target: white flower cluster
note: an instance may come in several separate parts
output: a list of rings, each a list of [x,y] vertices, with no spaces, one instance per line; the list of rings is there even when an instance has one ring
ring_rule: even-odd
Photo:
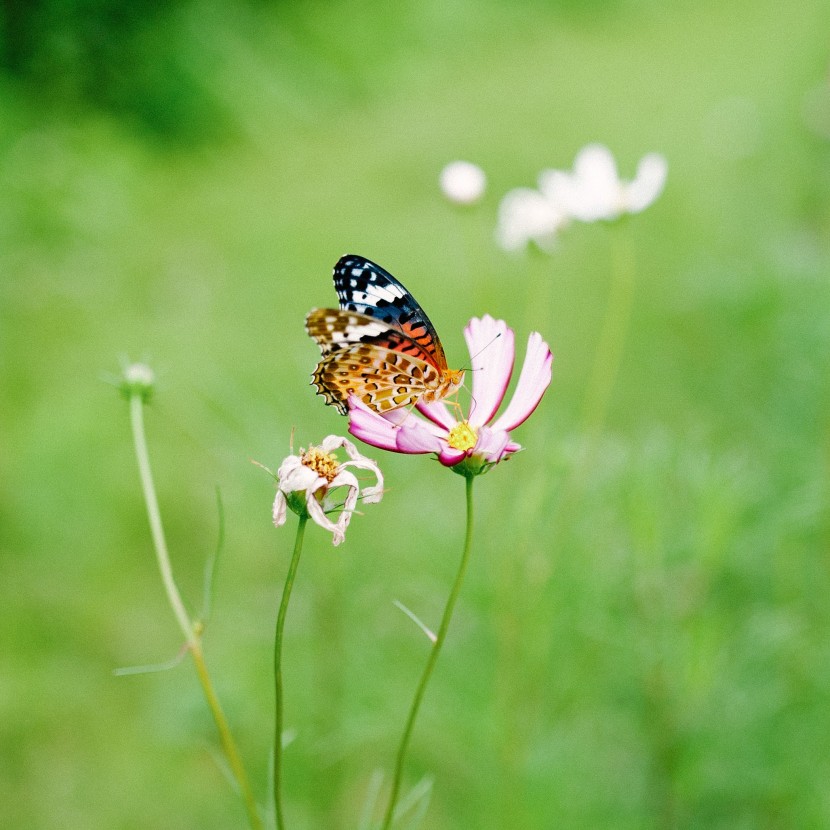
[[[560,231],[572,221],[591,222],[602,220],[614,220],[625,214],[640,212],[653,203],[663,190],[667,175],[667,160],[658,153],[649,153],[640,160],[634,180],[626,181],[619,177],[615,160],[609,149],[601,144],[589,144],[577,154],[572,171],[545,170],[539,175],[538,189],[520,188],[509,191],[500,202],[496,238],[501,247],[508,251],[521,251],[531,242],[546,250],[550,249]]]
[[[610,150],[602,144],[589,144],[578,153],[571,171],[552,169],[541,171],[537,189],[523,187],[510,190],[500,201],[495,239],[504,250],[514,252],[523,250],[532,242],[545,251],[552,248],[560,231],[573,221],[588,222],[617,219],[623,215],[642,211],[656,200],[665,186],[668,165],[664,155],[650,152],[640,160],[633,180],[625,181],[620,178],[615,160]],[[466,161],[456,161],[447,165],[440,173],[440,188],[449,201],[458,205],[473,205],[483,197],[487,178],[481,167]]]

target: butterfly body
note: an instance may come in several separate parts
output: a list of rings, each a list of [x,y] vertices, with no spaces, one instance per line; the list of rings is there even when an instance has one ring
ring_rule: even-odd
[[[334,283],[340,302],[340,309],[314,309],[306,317],[306,329],[321,348],[322,359],[313,373],[312,382],[329,405],[334,405],[343,414],[348,414],[348,397],[353,395],[378,412],[385,412],[422,401],[429,402],[440,399],[461,385],[464,371],[448,369],[444,352],[432,323],[405,287],[381,267],[360,256],[346,254],[334,267]]]

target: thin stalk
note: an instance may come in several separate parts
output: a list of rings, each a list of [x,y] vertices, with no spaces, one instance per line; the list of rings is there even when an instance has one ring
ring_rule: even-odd
[[[621,364],[630,325],[636,283],[633,249],[628,229],[622,219],[619,227],[613,228],[613,269],[608,304],[600,335],[583,414],[583,423],[588,445],[581,472],[583,477],[589,472],[605,422],[610,402]]]
[[[277,830],[284,830],[285,825],[284,821],[281,790],[282,786],[282,754],[283,710],[284,702],[282,672],[282,655],[284,624],[301,554],[305,527],[308,520],[308,515],[300,515],[293,553],[285,583],[276,622],[274,654],[275,698],[275,719],[273,777],[273,788],[274,806]]]
[[[143,402],[141,394],[130,394],[130,416],[136,456],[157,560],[166,594],[179,626],[185,638],[187,648],[192,656],[204,694],[219,733],[221,744],[244,802],[251,830],[262,830],[263,826],[241,757],[209,675],[202,649],[200,627],[192,621],[186,609],[174,579],[151,470],[143,419]]]
[[[428,683],[447,634],[454,608],[458,598],[470,556],[473,524],[473,498],[472,493],[473,477],[469,475],[466,479],[466,527],[464,547],[458,571],[445,607],[438,632],[412,701],[397,754],[395,768],[389,800],[382,824],[382,830],[389,830],[392,825],[395,809],[398,800],[406,755],[417,715]]]
[[[242,759],[208,672],[200,641],[190,644],[190,650],[203,691],[220,736],[220,742],[244,801],[250,826],[254,830],[262,830],[263,826],[252,790],[250,786]]]
[[[189,647],[196,643],[197,636],[174,579],[168,550],[162,524],[160,511],[152,475],[144,427],[143,412],[144,403],[140,395],[134,394],[130,396],[130,411],[135,450],[157,561],[168,600],[181,630]]]

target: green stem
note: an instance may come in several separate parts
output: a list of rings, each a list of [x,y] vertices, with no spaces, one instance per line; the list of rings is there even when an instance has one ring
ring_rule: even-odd
[[[620,367],[629,328],[635,288],[635,273],[633,251],[627,227],[614,228],[613,273],[606,316],[602,327],[585,409],[585,424],[590,436],[596,440],[602,430],[611,396]]]
[[[254,830],[262,830],[263,827],[254,795],[249,783],[245,767],[227,720],[213,686],[204,658],[200,640],[190,645],[190,650],[203,691],[220,736],[220,742],[244,801],[250,826]]]
[[[628,333],[633,306],[636,282],[633,248],[626,223],[623,218],[613,230],[613,256],[612,277],[606,314],[601,329],[583,412],[583,431],[586,437],[586,447],[571,485],[574,495],[579,492],[592,467],[604,426],[613,390],[619,373]]]
[[[282,830],[285,826],[283,814],[281,789],[282,777],[282,755],[283,709],[282,653],[284,625],[291,594],[301,554],[305,527],[308,519],[308,515],[300,515],[293,553],[285,583],[276,622],[274,654],[275,696],[275,723],[273,773],[273,795],[277,830]]]
[[[383,819],[382,830],[387,830],[391,827],[399,794],[406,754],[417,715],[427,686],[446,636],[467,567],[471,550],[473,522],[473,499],[472,495],[473,477],[469,475],[466,479],[466,527],[464,547],[458,571],[444,610],[439,629],[413,699],[397,754],[395,768],[388,805]]]
[[[151,470],[143,419],[143,401],[140,394],[135,393],[130,396],[130,416],[136,456],[157,560],[167,597],[186,642],[188,650],[192,656],[204,694],[218,730],[222,747],[243,798],[252,830],[262,830],[262,824],[252,790],[239,752],[209,675],[202,649],[200,627],[190,619],[173,577],[171,564],[162,525],[161,516]]]
[[[168,600],[189,647],[193,645],[198,639],[173,577],[171,564],[162,525],[160,510],[153,481],[143,421],[143,401],[140,395],[134,393],[130,398],[130,411],[135,450],[157,561]]]

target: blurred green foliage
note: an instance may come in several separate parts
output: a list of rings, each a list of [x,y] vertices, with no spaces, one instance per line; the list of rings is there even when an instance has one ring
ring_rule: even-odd
[[[209,60],[209,52],[193,30],[192,17],[198,18],[198,8],[186,2],[166,3],[153,0],[122,4],[109,0],[43,0],[20,2],[10,0],[2,8],[2,64],[7,78],[25,95],[65,114],[67,108],[99,109],[129,121],[148,135],[167,140],[192,142],[220,136],[217,122],[224,117],[221,105],[210,92],[210,78],[200,74],[199,66]]]
[[[825,736],[830,728],[830,517],[828,513],[830,297],[830,172],[827,5],[819,1],[555,3],[389,2],[215,5],[6,4],[0,134],[0,810],[3,826],[33,828],[242,827],[244,814],[215,760],[217,740],[190,666],[150,676],[113,677],[113,668],[164,661],[180,647],[155,571],[122,399],[102,380],[124,356],[149,359],[161,378],[146,420],[176,574],[196,608],[203,564],[217,536],[215,486],[223,493],[227,535],[206,642],[207,658],[263,802],[271,724],[270,649],[276,607],[293,539],[270,526],[271,481],[249,458],[275,467],[289,448],[345,428],[307,385],[317,354],[301,325],[308,308],[334,303],[330,267],[346,250],[372,257],[401,278],[430,312],[453,364],[464,361],[462,328],[471,315],[488,312],[514,325],[520,344],[532,329],[543,332],[556,353],[553,387],[517,437],[529,450],[477,482],[476,548],[467,583],[414,737],[407,785],[435,779],[425,828],[793,828],[830,826]],[[462,482],[429,460],[375,454],[391,487],[380,506],[355,519],[342,549],[310,531],[286,630],[286,715],[296,735],[286,754],[287,812],[293,828],[355,828],[375,769],[388,770],[427,643],[392,603],[396,598],[434,626],[461,550]],[[670,183],[658,203],[626,225],[637,260],[637,295],[624,358],[594,466],[577,494],[564,501],[585,445],[583,401],[608,297],[615,228],[573,226],[552,256],[505,257],[492,243],[497,200],[510,186],[531,185],[542,167],[568,167],[580,146],[597,139],[613,148],[626,175],[650,149],[668,155]],[[440,200],[436,178],[443,164],[461,156],[488,172],[489,192],[479,208],[458,214]]]

